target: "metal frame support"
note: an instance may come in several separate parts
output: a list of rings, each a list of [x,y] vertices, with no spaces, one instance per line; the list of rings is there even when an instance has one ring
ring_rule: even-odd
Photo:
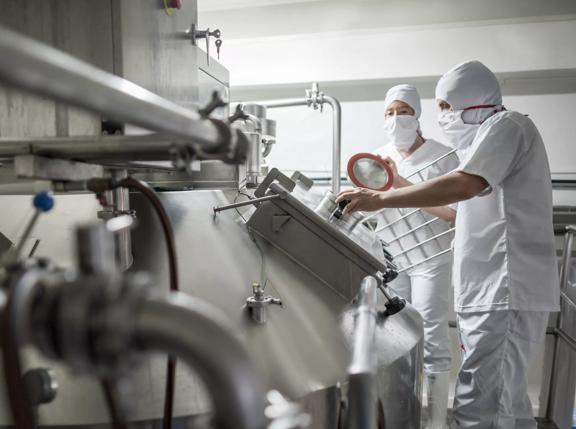
[[[544,419],[554,423],[558,428],[572,427],[576,387],[576,299],[576,288],[570,285],[570,277],[572,258],[572,253],[574,249],[574,236],[576,232],[576,225],[570,225],[566,229],[560,276],[560,303],[561,309],[557,316],[554,331],[553,347],[548,354],[546,361],[550,362],[551,367],[549,373],[544,375],[544,379],[549,374],[549,383],[544,385],[541,397],[543,398],[539,408],[545,409]]]

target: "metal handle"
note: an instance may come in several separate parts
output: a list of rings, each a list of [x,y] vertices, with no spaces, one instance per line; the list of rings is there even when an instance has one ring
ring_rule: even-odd
[[[266,196],[259,198],[255,198],[245,201],[228,205],[221,206],[217,206],[213,207],[214,214],[218,213],[218,212],[245,206],[250,205],[256,205],[262,202],[277,199],[283,197],[279,193],[274,195]]]

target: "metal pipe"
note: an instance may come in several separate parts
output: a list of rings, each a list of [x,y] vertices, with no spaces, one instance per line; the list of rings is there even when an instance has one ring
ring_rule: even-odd
[[[326,95],[320,93],[316,98],[289,99],[259,103],[267,108],[293,107],[296,106],[313,106],[328,104],[332,107],[333,115],[333,128],[332,161],[332,190],[335,195],[339,193],[341,188],[341,174],[340,170],[341,162],[341,133],[342,111],[340,102],[336,98]]]
[[[415,245],[396,254],[392,256],[395,258],[416,249],[417,248],[441,237],[445,235],[455,231],[455,228],[451,228],[427,239]]]
[[[97,68],[66,53],[2,27],[0,27],[0,66],[0,81],[23,90],[42,95],[127,123],[133,124],[144,128],[190,139],[208,148],[219,148],[231,135],[226,136],[218,126],[211,121],[203,119],[199,113],[187,109],[161,97],[131,82]]]
[[[266,426],[265,413],[265,394],[257,372],[244,347],[232,333],[234,328],[228,326],[225,319],[220,319],[211,307],[181,293],[173,293],[165,298],[149,298],[142,303],[134,327],[136,343],[142,348],[164,351],[181,358],[193,367],[202,379],[211,396],[215,411],[215,426],[226,428],[251,429],[262,429]]]
[[[10,159],[18,155],[32,154],[53,157],[86,161],[152,161],[171,160],[173,156],[170,151],[179,147],[187,147],[194,149],[195,145],[181,138],[171,138],[166,136],[150,135],[141,136],[71,137],[0,139],[0,158]]]
[[[377,298],[376,294],[378,286],[377,280],[373,277],[369,276],[363,279],[359,291],[354,330],[351,363],[348,369],[348,406],[346,420],[346,427],[350,429],[375,429],[377,424],[377,394],[375,374],[377,369],[375,347],[375,339],[377,312],[376,308]]]
[[[311,100],[308,98],[297,98],[293,99],[287,99],[274,101],[270,101],[262,103],[258,103],[268,108],[277,108],[288,107],[303,106],[307,106],[311,104]]]
[[[340,186],[341,174],[340,170],[341,164],[341,128],[342,116],[341,105],[339,101],[333,97],[324,95],[323,98],[323,102],[327,102],[332,108],[333,112],[333,131],[332,162],[332,189],[334,194],[337,195],[340,191]]]
[[[131,229],[129,228],[125,228],[116,233],[116,250],[118,261],[118,268],[122,271],[126,271],[132,266],[133,260],[132,250]],[[124,187],[119,187],[111,191],[112,195],[112,204],[116,213],[115,216],[130,215],[129,190]],[[112,176],[116,181],[124,178],[128,175],[126,170],[112,170]]]

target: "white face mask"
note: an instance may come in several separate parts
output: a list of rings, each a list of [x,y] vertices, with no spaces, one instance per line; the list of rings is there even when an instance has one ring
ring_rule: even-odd
[[[417,135],[417,131],[419,128],[419,122],[413,115],[394,115],[385,119],[384,126],[385,131],[389,136],[393,145],[399,150],[407,151],[415,142]]]
[[[462,118],[463,110],[459,111],[445,111],[439,114],[438,118],[438,122],[443,131],[449,145],[453,148],[459,150],[463,150],[471,145],[481,124],[469,124],[464,122]]]

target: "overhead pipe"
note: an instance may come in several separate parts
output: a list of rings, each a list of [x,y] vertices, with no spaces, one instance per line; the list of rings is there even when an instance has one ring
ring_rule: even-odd
[[[99,69],[64,52],[0,26],[0,78],[0,82],[32,93],[42,95],[74,106],[79,107],[118,121],[135,125],[151,130],[187,139],[201,145],[205,152],[221,151],[227,147],[234,149],[242,136],[241,132],[233,129],[226,123],[205,118],[198,112],[192,111],[159,96],[127,80]]]
[[[319,106],[321,110],[324,104],[330,105],[332,109],[333,115],[332,150],[332,190],[335,195],[340,192],[341,182],[340,170],[341,162],[341,135],[342,113],[341,104],[336,98],[326,95],[320,91],[317,83],[314,83],[311,90],[306,90],[306,98],[298,98],[270,101],[259,103],[267,108],[277,108],[301,106],[307,106],[312,107],[316,110]]]

